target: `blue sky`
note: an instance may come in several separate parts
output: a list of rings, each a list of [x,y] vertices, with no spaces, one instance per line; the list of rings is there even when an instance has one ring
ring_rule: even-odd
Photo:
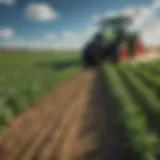
[[[70,47],[74,45],[75,48],[80,46],[83,41],[94,32],[94,18],[98,15],[109,12],[118,10],[122,10],[126,8],[130,8],[150,5],[153,0],[92,0],[0,0],[0,46],[27,47],[42,46],[46,47],[65,48]]]

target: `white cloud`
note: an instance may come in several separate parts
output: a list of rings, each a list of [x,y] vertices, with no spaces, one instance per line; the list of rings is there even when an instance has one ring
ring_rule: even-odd
[[[160,45],[160,13],[159,15],[160,11],[160,3],[159,1],[155,1],[150,8],[146,9],[146,11],[144,11],[144,16],[141,16],[137,21],[137,26],[140,28],[142,40],[148,45],[154,45],[152,46]]]
[[[33,4],[29,4],[25,9],[25,15],[27,19],[37,21],[49,21],[57,19],[59,17],[55,10],[51,6],[44,3],[31,3]]]
[[[8,28],[3,28],[1,29],[0,30],[0,39],[8,39],[13,37],[14,35],[14,33],[12,29]]]
[[[152,25],[146,28],[144,28],[144,29],[141,33],[141,38],[146,45],[151,45],[153,46],[160,45],[160,24],[159,26],[155,25]]]
[[[14,4],[16,0],[0,0],[0,4],[3,4],[10,5]]]

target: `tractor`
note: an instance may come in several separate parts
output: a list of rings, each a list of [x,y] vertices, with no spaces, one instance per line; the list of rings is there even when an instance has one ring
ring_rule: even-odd
[[[109,61],[114,63],[118,63],[121,59],[120,58],[121,53],[123,52],[122,50],[126,49],[128,54],[131,54],[128,56],[132,56],[135,54],[136,50],[136,42],[137,44],[139,37],[139,35],[136,31],[132,32],[128,30],[129,26],[132,24],[133,20],[132,16],[126,15],[115,15],[117,16],[109,17],[104,19],[97,23],[101,26],[98,32],[96,32],[91,41],[88,42],[83,49],[82,54],[82,58],[85,66],[87,67],[100,65],[104,63],[105,61]]]

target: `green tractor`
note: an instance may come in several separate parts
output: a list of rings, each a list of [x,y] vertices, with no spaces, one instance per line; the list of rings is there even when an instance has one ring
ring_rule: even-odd
[[[120,15],[116,16],[104,19],[98,24],[100,24],[100,28],[98,32],[94,35],[92,40],[85,46],[82,52],[82,58],[85,66],[95,66],[103,64],[106,60],[110,61],[114,63],[118,63],[120,60],[120,55],[121,49],[119,49],[123,46],[127,47],[128,51],[129,52],[127,53],[134,54],[135,50],[135,45],[138,39],[138,33],[128,31],[129,26],[132,24],[132,17],[125,15]]]

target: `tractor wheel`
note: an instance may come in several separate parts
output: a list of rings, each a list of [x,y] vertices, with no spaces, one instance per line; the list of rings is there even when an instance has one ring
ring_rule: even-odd
[[[104,53],[103,47],[98,44],[96,44],[92,42],[93,43],[91,43],[87,46],[83,52],[83,61],[85,66],[89,66],[90,67],[100,65],[102,63],[103,51]]]

